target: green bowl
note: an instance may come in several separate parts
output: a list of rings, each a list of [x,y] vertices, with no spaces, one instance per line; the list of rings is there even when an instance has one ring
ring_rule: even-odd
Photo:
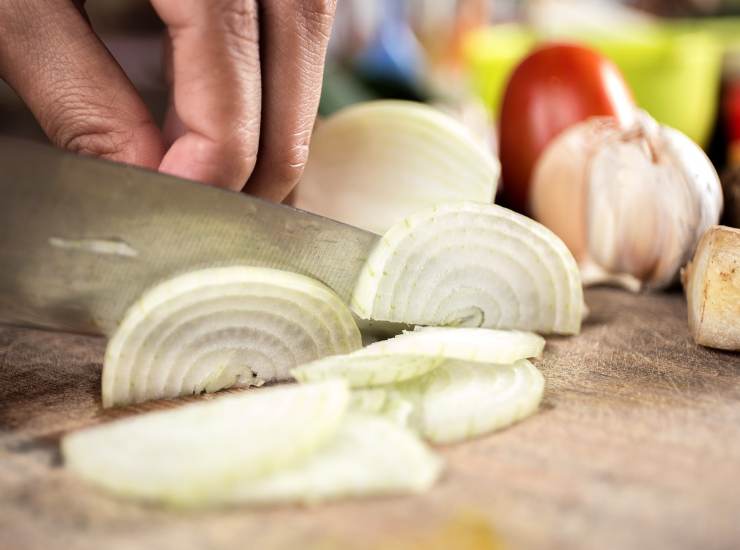
[[[472,86],[475,91],[494,115],[498,115],[504,89],[511,73],[516,66],[527,54],[537,42],[536,35],[520,26],[511,24],[488,27],[469,33],[464,39],[462,46],[462,54],[470,76]]]
[[[698,143],[706,146],[710,137],[716,114],[721,73],[723,45],[711,32],[678,26],[662,25],[648,30],[620,31],[618,35],[600,36],[575,31],[565,40],[587,43],[600,50],[617,64],[634,93],[637,103],[659,121],[682,131]],[[467,38],[463,50],[474,88],[494,114],[498,113],[502,91],[514,65],[539,41],[536,35],[521,27],[500,29],[494,26],[476,31]]]

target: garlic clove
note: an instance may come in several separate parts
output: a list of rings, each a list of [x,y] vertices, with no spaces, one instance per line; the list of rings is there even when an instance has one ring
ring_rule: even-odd
[[[602,143],[611,138],[618,130],[618,121],[611,117],[594,117],[565,131],[556,138],[557,146],[547,147],[534,168],[529,207],[533,217],[555,232],[565,243],[579,262],[587,258],[586,206],[586,184],[591,156],[597,151]]]
[[[686,182],[691,194],[695,196],[701,196],[703,200],[698,200],[693,203],[697,210],[693,213],[696,223],[692,234],[693,244],[691,250],[687,250],[683,260],[684,265],[690,258],[699,241],[708,228],[717,223],[723,207],[723,195],[719,177],[710,160],[702,149],[686,135],[675,129],[662,125],[659,129],[664,153],[686,178]]]
[[[605,144],[593,158],[588,184],[587,223],[589,252],[594,261],[610,272],[630,274],[645,281],[669,279],[673,276],[680,265],[682,250],[678,244],[685,241],[684,226],[673,217],[692,208],[692,201],[681,181],[683,177],[672,164],[653,159],[645,154],[645,143],[643,138]]]

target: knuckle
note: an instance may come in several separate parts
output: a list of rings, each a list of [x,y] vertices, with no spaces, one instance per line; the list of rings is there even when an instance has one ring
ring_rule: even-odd
[[[257,162],[258,154],[258,140],[249,134],[246,134],[232,140],[223,147],[227,157],[232,159],[236,167],[236,171],[239,172],[240,177],[244,182],[253,171]]]
[[[240,40],[256,41],[257,17],[257,12],[256,3],[251,0],[226,0],[220,3],[219,10],[219,17],[225,33]]]
[[[62,148],[78,153],[89,154],[102,157],[113,156],[120,152],[123,146],[119,136],[115,136],[107,122],[96,114],[91,114],[87,108],[77,102],[54,108],[48,119],[48,129],[53,141]]]
[[[304,41],[304,47],[308,49],[314,55],[319,54],[319,61],[323,56],[323,50],[330,37],[336,5],[335,0],[301,0],[297,12],[298,17],[296,19],[299,33]]]
[[[304,16],[313,20],[325,22],[329,22],[333,19],[336,7],[336,0],[300,0],[299,2]]]
[[[293,184],[297,182],[301,177],[305,168],[308,158],[308,153],[309,149],[307,144],[298,144],[290,148],[274,163],[275,177],[280,181]]]
[[[301,13],[305,30],[309,35],[318,36],[323,40],[328,40],[332,25],[336,6],[336,0],[306,0],[301,3]]]
[[[226,51],[227,58],[240,60],[242,68],[253,71],[259,68],[259,30],[256,3],[250,0],[224,0],[220,5],[218,13],[216,14],[218,30],[221,36],[220,40]]]
[[[48,135],[55,144],[69,151],[103,158],[116,159],[123,157],[134,143],[134,129],[122,123],[120,118],[108,108],[91,103],[88,97],[75,94],[65,94],[56,99],[42,116],[43,122]]]
[[[94,156],[102,158],[115,158],[122,152],[124,148],[114,136],[104,130],[100,130],[88,128],[77,130],[71,129],[62,136],[60,146],[65,149],[75,153]]]

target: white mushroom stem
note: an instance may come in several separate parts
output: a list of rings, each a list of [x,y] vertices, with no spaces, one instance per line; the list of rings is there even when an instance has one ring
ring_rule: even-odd
[[[705,233],[700,241],[693,259],[683,271],[682,276],[688,303],[688,318],[690,331],[695,342],[701,345],[726,350],[740,350],[740,230],[723,226],[715,226]]]

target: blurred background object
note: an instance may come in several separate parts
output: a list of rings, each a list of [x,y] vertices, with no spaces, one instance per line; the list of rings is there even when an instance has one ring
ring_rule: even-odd
[[[327,77],[321,114],[329,114],[345,105],[375,97],[411,99],[432,102],[453,113],[465,113],[465,121],[480,136],[490,136],[491,151],[498,152],[497,139],[503,91],[514,68],[537,46],[551,41],[581,43],[599,50],[618,66],[638,105],[662,123],[682,131],[706,150],[719,171],[740,161],[740,0],[682,1],[551,0],[508,1],[486,0],[383,0],[383,10],[374,10],[361,0],[343,0],[338,6],[337,30],[327,75],[333,73],[336,78]],[[357,25],[354,33],[341,26]],[[346,35],[363,38],[347,42]]]
[[[483,27],[470,35],[464,51],[474,87],[496,114],[502,89],[512,68],[534,45],[545,40],[573,41],[590,44],[605,54],[617,64],[631,88],[639,105],[661,121],[682,131],[701,144],[707,144],[714,125],[720,81],[723,44],[710,32],[673,23],[637,17],[613,17],[613,9],[601,11],[590,8],[591,16],[587,25],[568,27],[556,22],[555,17],[546,17],[547,25],[541,30],[536,26],[507,26],[503,29],[493,26]],[[609,18],[627,22],[624,27],[609,26]],[[740,18],[736,23],[736,30],[740,36]],[[599,24],[598,16],[606,18]],[[557,11],[548,5],[547,11]],[[534,10],[536,20],[541,16]],[[564,2],[569,6],[577,2]],[[609,31],[600,31],[605,26]]]
[[[660,122],[678,128],[704,147],[719,169],[740,165],[740,0],[339,0],[319,112],[325,116],[347,105],[375,98],[399,98],[433,103],[456,115],[495,152],[498,119],[502,93],[513,68],[538,44],[554,40],[588,44],[608,56],[618,65],[637,102]],[[85,6],[92,23],[145,98],[157,118],[162,116],[168,92],[161,74],[162,26],[147,0],[89,0]],[[31,116],[9,88],[0,86],[0,133],[44,139]]]

